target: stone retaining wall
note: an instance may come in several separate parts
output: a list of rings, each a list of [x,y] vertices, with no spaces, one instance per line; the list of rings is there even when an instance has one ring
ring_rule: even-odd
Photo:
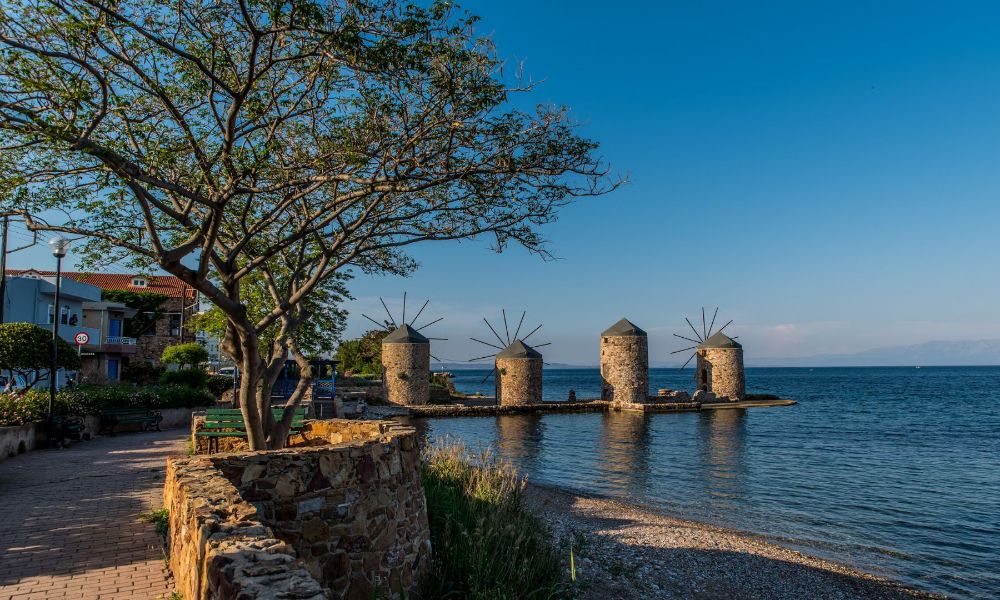
[[[310,421],[294,447],[279,451],[230,453],[170,460],[164,498],[171,515],[171,565],[179,589],[186,598],[313,598],[316,593],[335,598],[392,598],[401,588],[412,592],[430,564],[430,542],[416,431],[392,421]],[[267,594],[256,591],[257,578],[268,574],[276,578]]]
[[[36,446],[36,434],[44,428],[44,424],[29,423],[23,425],[0,427],[0,461],[17,455],[23,452],[33,450]]]

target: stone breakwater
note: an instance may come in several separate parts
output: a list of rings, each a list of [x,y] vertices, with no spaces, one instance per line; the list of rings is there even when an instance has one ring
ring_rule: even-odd
[[[642,403],[629,403],[598,400],[588,400],[569,402],[547,402],[519,405],[466,405],[460,404],[393,407],[391,412],[382,407],[371,407],[372,413],[388,416],[407,416],[432,418],[445,417],[492,416],[510,414],[549,413],[578,413],[620,411],[652,413],[663,412],[687,412],[728,408],[733,409],[779,406],[790,406],[797,402],[771,396],[761,397],[749,397],[743,402],[721,401],[704,402],[694,401],[685,393],[671,395],[649,397],[649,401]]]
[[[243,452],[169,459],[163,502],[170,512],[170,564],[178,590],[188,600],[202,599],[327,598],[359,599],[396,597],[400,590],[413,591],[430,564],[430,537],[420,471],[417,435],[414,429],[383,421],[311,421],[295,447],[279,451]]]

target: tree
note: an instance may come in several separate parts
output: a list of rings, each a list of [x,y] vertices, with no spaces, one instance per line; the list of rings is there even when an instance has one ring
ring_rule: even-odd
[[[52,331],[36,325],[27,323],[2,323],[0,327],[0,370],[23,377],[28,384],[22,392],[31,389],[48,373],[51,367],[52,341]],[[75,349],[62,338],[57,338],[58,356],[57,367],[70,370],[80,369],[80,359]]]
[[[188,365],[195,367],[202,363],[207,361],[209,357],[206,349],[200,344],[196,342],[189,342],[167,346],[164,350],[161,356],[161,362],[168,364],[176,364],[182,367]]]
[[[382,374],[383,366],[381,360],[381,341],[389,332],[385,330],[372,330],[365,333],[361,338],[342,342],[337,349],[335,358],[342,373],[349,371],[359,374]]]
[[[528,112],[512,107],[512,99],[532,90],[534,85],[506,75],[490,41],[474,33],[475,20],[442,1],[423,9],[404,0],[309,1],[181,0],[8,0],[0,19],[0,213],[19,215],[31,229],[87,237],[86,257],[93,262],[128,261],[138,269],[158,266],[199,291],[227,316],[222,348],[241,369],[240,401],[251,449],[282,447],[294,411],[274,422],[269,394],[285,356],[261,354],[261,335],[277,327],[275,338],[302,367],[304,385],[289,399],[286,409],[297,407],[313,373],[295,335],[309,315],[304,303],[330,278],[347,270],[409,274],[416,266],[405,247],[427,241],[488,238],[497,252],[514,243],[546,257],[548,252],[537,227],[555,220],[559,209],[579,197],[606,193],[618,185],[595,154],[596,143],[579,136],[566,108],[545,105]],[[267,291],[268,309],[257,319],[242,294],[247,277],[260,277]]]

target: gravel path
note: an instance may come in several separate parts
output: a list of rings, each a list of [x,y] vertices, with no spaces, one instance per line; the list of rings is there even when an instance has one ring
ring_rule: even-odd
[[[573,544],[581,599],[609,600],[615,598],[775,599],[903,599],[940,597],[904,588],[892,582],[763,541],[753,536],[696,523],[671,518],[611,500],[577,495],[549,487],[530,485],[527,494],[528,505],[550,525],[557,539]]]

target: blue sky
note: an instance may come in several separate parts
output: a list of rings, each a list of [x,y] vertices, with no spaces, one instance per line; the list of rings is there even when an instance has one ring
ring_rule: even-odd
[[[468,336],[489,334],[480,318],[528,309],[527,322],[546,324],[533,340],[554,342],[544,352],[549,361],[596,364],[599,332],[624,315],[650,332],[651,360],[663,363],[677,347],[670,334],[687,328],[683,321],[704,306],[720,306],[720,320],[736,319],[730,330],[742,337],[748,357],[799,356],[936,340],[1000,338],[1000,282],[997,275],[1000,173],[1000,3],[883,2],[829,3],[664,2],[529,2],[466,2],[464,6],[483,17],[479,31],[491,33],[502,55],[543,83],[527,101],[568,105],[618,173],[629,176],[630,184],[609,196],[581,201],[545,231],[559,260],[548,263],[517,249],[495,256],[477,241],[424,246],[413,252],[423,267],[412,278],[360,278],[354,281],[350,334],[367,329],[359,312],[379,313],[378,295],[398,303],[404,288],[414,300],[432,299],[426,313],[447,318],[429,331],[450,341],[436,343],[434,354],[461,360],[478,354]],[[22,253],[13,266],[37,260],[38,254]]]

